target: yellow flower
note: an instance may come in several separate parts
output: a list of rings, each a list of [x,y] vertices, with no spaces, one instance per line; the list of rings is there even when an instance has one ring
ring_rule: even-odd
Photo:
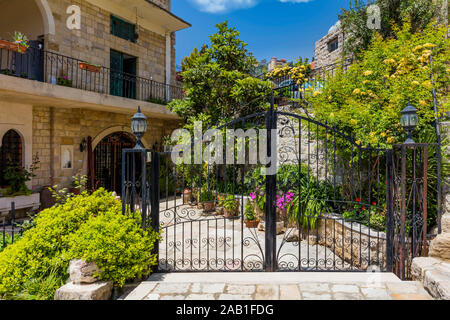
[[[360,93],[362,91],[360,89],[356,88],[355,90],[354,88],[353,95],[356,95]]]
[[[423,48],[423,46],[419,45],[413,49],[413,52],[417,51]]]
[[[423,45],[423,47],[428,48],[432,48],[436,46],[436,45],[431,43],[427,43]]]
[[[384,132],[383,131],[380,135],[382,136],[380,137],[384,137],[382,138],[386,137],[386,133]]]
[[[366,84],[370,82],[369,80],[364,80],[363,83]]]
[[[351,119],[350,122],[350,124],[355,125],[357,125],[358,121],[354,119]]]
[[[428,81],[424,81],[422,84],[425,88],[431,90],[432,88],[432,86],[431,81],[427,80]]]
[[[332,113],[331,112],[329,116],[333,118],[335,116],[333,112]]]
[[[427,105],[427,102],[423,100],[420,100],[419,103],[420,105],[425,106]]]
[[[412,81],[412,85],[416,86],[420,84],[418,81]]]
[[[369,136],[370,135],[372,137],[374,137],[376,134],[376,132],[370,132]]]
[[[368,94],[367,93],[363,91],[359,94],[364,95]]]
[[[370,76],[373,72],[374,71],[368,70],[364,72],[365,77],[366,76]]]
[[[318,91],[314,91],[313,96],[315,97],[321,94],[323,92]]]
[[[388,137],[387,139],[387,143],[389,143],[390,144],[395,142],[395,138],[391,136],[392,137]]]
[[[356,143],[357,145],[361,145],[362,141],[361,140],[357,140]]]

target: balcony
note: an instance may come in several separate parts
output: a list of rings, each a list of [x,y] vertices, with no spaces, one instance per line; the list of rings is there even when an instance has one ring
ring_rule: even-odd
[[[184,96],[182,87],[169,85],[123,72],[116,71],[106,67],[89,65],[84,61],[66,56],[56,53],[30,47],[25,54],[20,53],[10,49],[0,48],[0,74],[22,78],[60,86],[68,87],[96,93],[142,101],[163,105],[175,99],[182,99]]]

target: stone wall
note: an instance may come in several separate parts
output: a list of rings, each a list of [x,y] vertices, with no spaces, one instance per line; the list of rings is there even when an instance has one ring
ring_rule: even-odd
[[[131,114],[126,114],[71,108],[35,107],[33,109],[33,154],[39,154],[40,168],[35,172],[36,176],[33,180],[33,185],[35,189],[41,186],[59,184],[63,186],[69,186],[72,180],[72,176],[80,171],[85,174],[87,173],[87,151],[81,152],[79,148],[81,142],[89,136],[98,141],[111,133],[123,130],[130,133]],[[149,128],[143,140],[146,147],[151,148],[155,142],[161,143],[163,136],[170,135],[173,130],[179,127],[179,121],[148,118]],[[72,145],[74,150],[73,161],[73,169],[61,169],[61,145]]]
[[[110,67],[110,49],[118,51],[137,58],[137,75],[141,77],[165,83],[165,69],[166,37],[157,33],[140,27],[138,28],[139,38],[136,44],[110,34],[110,12],[104,10],[84,0],[47,0],[50,6],[54,17],[56,28],[56,35],[50,36],[46,39],[46,49],[60,54],[107,67]],[[66,13],[67,7],[74,4],[79,5],[82,11],[81,30],[69,30],[66,26],[67,15]],[[175,82],[175,35],[172,33],[172,59],[171,63],[172,72],[171,79]],[[167,9],[170,7],[170,1],[166,0],[159,0],[154,2]]]
[[[319,40],[315,44],[315,67],[318,68],[326,66],[335,63],[343,58],[344,35],[339,27],[335,28],[333,26],[328,34]],[[328,46],[329,43],[336,38],[338,39],[338,48],[330,53]]]
[[[319,219],[317,235],[319,235],[318,239],[318,243],[327,247],[334,251],[337,256],[344,260],[347,264],[352,265],[356,268],[364,270],[371,266],[377,266],[381,269],[385,268],[386,238],[385,233],[370,229],[367,227],[356,222],[350,222],[343,219],[338,215],[328,215]]]

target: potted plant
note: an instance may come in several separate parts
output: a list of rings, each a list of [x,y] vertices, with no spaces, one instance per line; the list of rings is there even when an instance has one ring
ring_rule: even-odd
[[[62,86],[71,87],[73,86],[72,81],[73,80],[68,79],[68,76],[64,74],[60,77],[58,77],[57,82],[57,84]]]
[[[266,198],[264,190],[262,188],[258,189],[258,187],[254,192],[250,194],[250,197],[254,208],[254,212],[256,216],[257,217],[263,220],[264,220],[265,214]]]
[[[257,228],[259,224],[260,220],[258,220],[255,214],[253,206],[251,202],[249,201],[248,201],[245,207],[245,209],[244,213],[245,219],[244,221],[247,227],[250,228]]]
[[[5,189],[2,189],[2,196],[0,199],[0,214],[7,214],[11,209],[12,202],[14,202],[16,209],[25,209],[30,208],[34,210],[39,208],[40,204],[40,193],[34,193],[27,187],[26,183],[34,177],[34,172],[38,165],[39,161],[38,157],[34,156],[32,165],[31,165],[28,170],[20,165],[9,163],[3,173],[4,175],[4,179],[7,185]]]
[[[215,202],[215,197],[212,191],[208,190],[204,191],[205,190],[201,190],[200,195],[200,201],[199,201],[203,206],[204,211],[207,212],[214,211],[216,203]]]
[[[233,195],[228,195],[224,201],[223,200],[224,213],[224,217],[229,218],[236,216],[238,212],[239,202],[237,199],[235,199]]]
[[[24,54],[27,50],[29,48],[28,41],[27,37],[20,32],[16,31],[12,42],[5,40],[0,40],[0,48],[1,48],[12,51],[17,52]]]
[[[79,62],[79,68],[83,70],[90,71],[88,72],[93,72],[97,73],[100,72],[102,66],[86,62]]]

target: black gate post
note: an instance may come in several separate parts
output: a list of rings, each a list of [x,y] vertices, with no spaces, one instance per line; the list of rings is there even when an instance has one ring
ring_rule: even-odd
[[[276,174],[266,175],[266,190],[265,235],[265,271],[272,272],[276,271],[277,266],[276,249]],[[266,114],[267,144],[267,154],[270,159],[274,152],[277,157],[277,150],[272,150],[272,140],[277,138],[272,136],[272,129],[276,129],[276,115],[274,111],[274,98],[272,90],[271,101],[271,108]],[[271,164],[270,162],[265,166],[269,168]]]
[[[386,215],[386,271],[393,272],[394,260],[394,202],[394,192],[393,169],[393,150],[387,150],[386,157],[386,206],[387,210]]]
[[[152,151],[151,174],[151,181],[149,186],[150,190],[151,212],[151,228],[156,231],[160,231],[160,227],[159,214],[160,210],[159,206],[160,202],[159,197],[160,199],[160,188],[159,184],[160,168],[160,155],[157,151]],[[156,254],[159,255],[159,242],[156,242],[152,254]]]

